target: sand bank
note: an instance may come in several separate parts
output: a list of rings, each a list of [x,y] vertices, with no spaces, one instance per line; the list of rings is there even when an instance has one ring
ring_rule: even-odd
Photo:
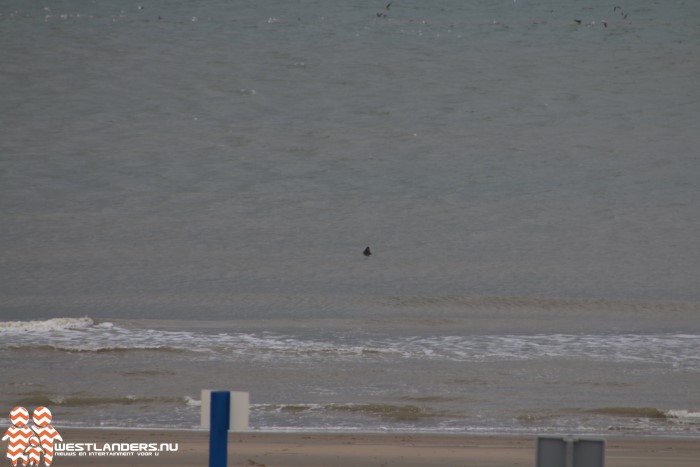
[[[533,466],[535,461],[535,437],[521,436],[468,436],[373,434],[248,433],[229,435],[229,467],[367,467],[394,466],[398,467],[457,466],[486,467]],[[96,465],[118,465],[140,467],[165,465],[172,466],[208,466],[208,432],[199,431],[111,430],[62,429],[61,433],[66,444],[74,442],[74,450],[90,444],[91,453],[75,451],[69,456],[56,456],[53,466],[61,467]],[[638,438],[607,438],[606,467],[697,467],[700,463],[700,439]],[[103,449],[105,443],[121,445],[128,453],[113,454]],[[177,443],[177,452],[169,451]]]

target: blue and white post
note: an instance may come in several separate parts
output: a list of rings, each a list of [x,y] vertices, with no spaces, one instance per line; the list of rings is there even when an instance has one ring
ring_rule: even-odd
[[[210,401],[210,440],[209,467],[227,467],[227,445],[230,415],[230,391],[212,391]]]
[[[227,451],[228,431],[247,431],[249,416],[249,392],[214,391],[203,389],[201,394],[201,427],[210,429],[210,440],[209,467],[227,467]]]

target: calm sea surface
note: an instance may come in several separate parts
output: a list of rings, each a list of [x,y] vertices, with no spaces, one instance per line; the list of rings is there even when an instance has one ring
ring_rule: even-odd
[[[51,1],[5,0],[0,6],[0,418],[17,405],[50,407],[56,426],[189,427],[198,425],[202,387],[251,391],[253,429],[501,433],[566,432],[700,436],[700,183],[700,1],[451,0],[380,1]]]

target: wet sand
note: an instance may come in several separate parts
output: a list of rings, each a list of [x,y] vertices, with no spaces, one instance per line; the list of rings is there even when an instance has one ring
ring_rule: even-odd
[[[246,433],[229,435],[228,466],[239,467],[389,467],[462,466],[481,467],[530,466],[535,464],[536,436],[410,435],[388,434]],[[100,450],[105,443],[153,443],[173,446],[177,442],[177,452],[162,451],[158,454],[118,456],[55,456],[53,465],[60,467],[91,465],[118,465],[140,467],[164,465],[173,466],[208,466],[209,437],[206,431],[177,431],[93,429],[60,429],[65,443],[94,443]],[[612,438],[607,438],[605,467],[697,467],[700,463],[700,439],[645,438]]]

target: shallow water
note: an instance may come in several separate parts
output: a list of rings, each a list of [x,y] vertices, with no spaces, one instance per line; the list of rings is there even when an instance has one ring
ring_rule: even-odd
[[[81,318],[4,322],[0,327],[0,352],[5,362],[17,362],[4,371],[3,400],[7,405],[26,404],[50,406],[66,425],[191,428],[198,425],[201,387],[251,391],[251,428],[259,430],[329,430],[512,433],[562,431],[589,433],[615,431],[620,433],[695,436],[700,432],[695,390],[700,372],[700,331],[694,321],[698,309],[674,304],[675,311],[653,309],[653,303],[629,303],[629,313],[639,318],[633,330],[616,329],[615,322],[629,320],[624,311],[585,309],[586,302],[570,308],[529,309],[515,305],[511,308],[465,307],[459,311],[443,310],[443,318],[272,320],[209,321],[125,320],[112,322]],[[673,313],[676,325],[686,324],[684,332],[647,327]],[[27,379],[26,374],[42,374],[41,380]]]

